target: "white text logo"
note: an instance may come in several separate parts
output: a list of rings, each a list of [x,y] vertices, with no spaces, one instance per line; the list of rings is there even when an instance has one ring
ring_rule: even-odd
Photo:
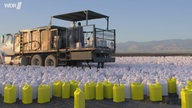
[[[4,3],[4,7],[7,8],[20,10],[22,5],[22,2],[17,2],[19,3]]]

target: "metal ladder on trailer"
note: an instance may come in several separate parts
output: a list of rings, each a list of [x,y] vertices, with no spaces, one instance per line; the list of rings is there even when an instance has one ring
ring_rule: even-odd
[[[68,30],[66,30],[66,49],[61,59],[60,57],[59,59],[60,53],[58,49],[57,51],[59,55],[58,56],[58,61],[57,59],[58,65],[65,65],[66,66],[68,62],[69,60],[70,62],[71,54],[70,56],[71,52],[69,49],[68,42],[69,37]]]
[[[19,55],[22,56],[23,56],[24,51],[24,47],[23,36],[24,35],[20,34],[20,51]]]

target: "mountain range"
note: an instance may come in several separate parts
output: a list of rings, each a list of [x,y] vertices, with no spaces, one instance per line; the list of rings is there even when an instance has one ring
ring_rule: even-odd
[[[116,52],[119,53],[192,53],[192,39],[172,39],[170,40],[166,40],[154,41],[144,42],[140,42],[130,41],[122,43],[117,43],[117,45]]]

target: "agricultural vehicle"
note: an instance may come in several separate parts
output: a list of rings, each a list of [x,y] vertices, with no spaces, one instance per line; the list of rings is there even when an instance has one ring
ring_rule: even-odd
[[[49,25],[47,26],[39,27],[31,29],[21,30],[17,33],[13,35],[9,34],[1,37],[2,44],[1,45],[1,52],[0,54],[2,63],[9,64],[31,65],[46,66],[53,66],[74,65],[79,65],[84,62],[89,63],[89,62],[98,63],[98,68],[104,68],[104,63],[109,62],[115,62],[115,57],[113,57],[116,49],[116,33],[115,29],[109,29],[109,17],[105,15],[89,10],[84,10],[86,11],[81,11],[51,16]],[[105,29],[97,28],[95,24],[89,24],[89,20],[100,19],[106,19],[107,24]],[[66,21],[69,21],[73,24],[69,27],[56,26],[52,24],[54,19],[58,19]],[[5,49],[2,49],[6,46],[10,46]],[[82,21],[86,24],[81,25]],[[74,25],[78,22],[78,26]],[[7,40],[7,42],[4,41]]]

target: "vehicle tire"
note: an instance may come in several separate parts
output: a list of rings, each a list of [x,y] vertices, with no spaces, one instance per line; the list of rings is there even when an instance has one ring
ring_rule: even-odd
[[[34,55],[31,60],[31,65],[43,66],[41,65],[43,65],[43,61],[41,56],[38,54],[36,55]]]
[[[21,65],[27,66],[28,64],[29,66],[28,58],[26,56],[22,56],[20,59]]]
[[[55,56],[51,55],[48,55],[45,60],[45,61],[44,65],[47,66],[52,66],[56,67],[57,66],[57,62]]]

